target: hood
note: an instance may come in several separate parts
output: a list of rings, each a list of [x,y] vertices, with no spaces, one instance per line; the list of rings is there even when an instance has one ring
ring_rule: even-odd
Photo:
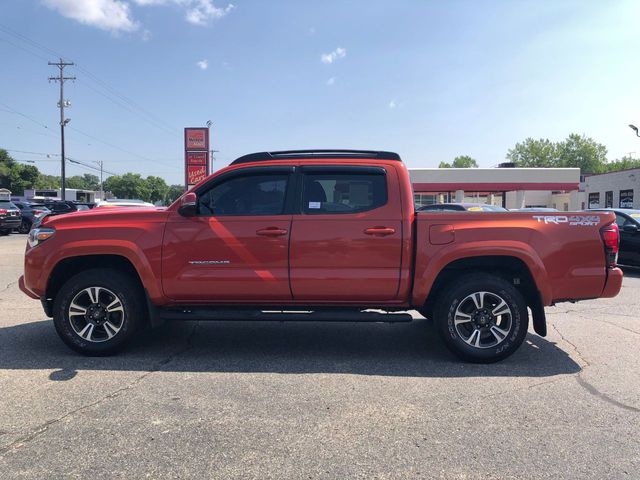
[[[58,215],[44,215],[40,220],[40,225],[53,227],[64,226],[72,226],[76,225],[85,227],[89,227],[93,224],[103,224],[108,223],[115,224],[147,222],[164,222],[167,216],[167,211],[166,207],[103,207],[87,210],[79,211]]]

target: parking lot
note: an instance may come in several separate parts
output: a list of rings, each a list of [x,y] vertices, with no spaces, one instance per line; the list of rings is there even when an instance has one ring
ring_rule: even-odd
[[[442,347],[428,321],[420,319],[408,324],[298,323],[256,323],[210,322],[169,324],[148,333],[123,354],[109,358],[86,358],[73,353],[62,344],[38,303],[19,292],[17,280],[22,271],[25,236],[0,237],[0,478],[60,478],[64,477],[169,478],[640,478],[640,272],[628,271],[619,297],[548,307],[549,334],[545,339],[531,333],[521,349],[505,361],[490,366],[460,363]]]

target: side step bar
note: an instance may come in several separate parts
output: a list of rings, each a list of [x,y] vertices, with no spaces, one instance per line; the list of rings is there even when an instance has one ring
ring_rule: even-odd
[[[334,322],[387,322],[391,323],[402,322],[410,322],[414,319],[409,313],[382,313],[375,311],[333,310],[311,311],[242,310],[238,309],[214,309],[198,307],[188,308],[181,308],[161,309],[158,313],[161,320],[200,320],[223,321],[305,321]]]

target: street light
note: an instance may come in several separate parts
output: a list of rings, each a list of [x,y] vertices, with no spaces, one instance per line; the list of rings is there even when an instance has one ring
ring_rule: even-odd
[[[640,137],[639,128],[632,124],[627,125],[636,133],[636,136]]]

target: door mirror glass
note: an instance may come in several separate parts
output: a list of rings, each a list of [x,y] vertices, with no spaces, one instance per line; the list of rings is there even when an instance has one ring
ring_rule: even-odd
[[[196,193],[191,192],[184,194],[181,200],[179,210],[179,214],[186,217],[194,216],[196,214],[197,204],[197,198]]]

